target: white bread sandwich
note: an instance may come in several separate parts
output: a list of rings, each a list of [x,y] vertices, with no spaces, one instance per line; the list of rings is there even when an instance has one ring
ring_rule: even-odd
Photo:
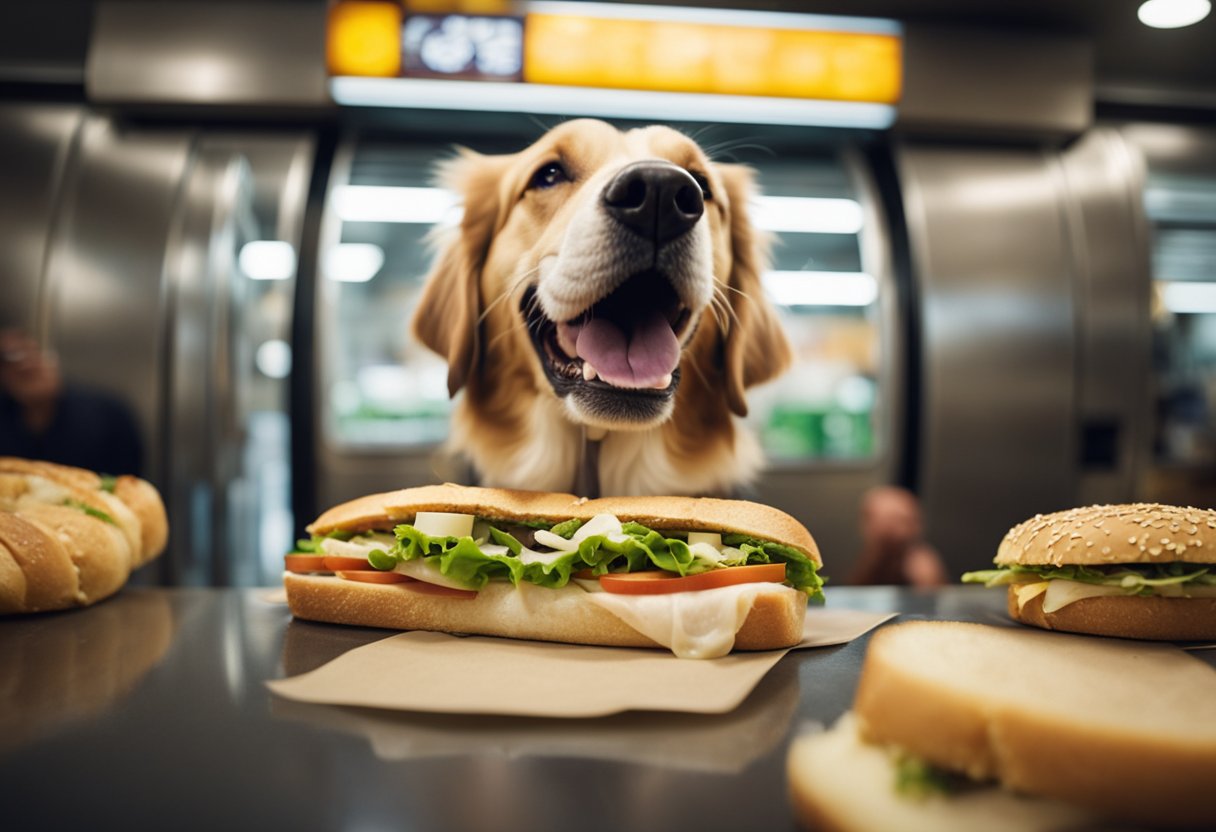
[[[416,629],[596,645],[668,648],[681,657],[709,658],[740,650],[765,650],[792,646],[800,641],[808,597],[821,597],[820,556],[810,533],[792,517],[773,508],[751,502],[687,497],[606,498],[591,500],[568,494],[468,487],[443,484],[368,496],[331,508],[307,528],[313,536],[287,557],[284,581],[292,614],[306,620],[407,630]]]
[[[961,580],[1007,587],[1009,615],[1022,623],[1053,630],[1151,640],[1216,640],[1216,510],[1154,504],[1093,506],[1037,516],[1011,529],[1000,544],[995,560],[997,569],[966,573]]]
[[[0,614],[48,611],[89,605],[116,593],[127,581],[132,571],[162,553],[167,540],[168,524],[163,503],[155,487],[135,476],[111,477],[72,467],[11,457],[0,457]]]
[[[797,740],[787,758],[791,793],[798,815],[819,828],[834,830],[1119,829],[1216,827],[1216,805],[1209,792],[1216,779],[1216,670],[1185,652],[1166,645],[1080,637],[966,623],[918,621],[894,625],[877,632],[868,645],[852,713],[827,734]]]

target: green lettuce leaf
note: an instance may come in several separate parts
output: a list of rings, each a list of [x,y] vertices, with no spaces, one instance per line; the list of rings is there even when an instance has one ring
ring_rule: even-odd
[[[1133,592],[1140,591],[1149,594],[1154,587],[1174,585],[1216,585],[1216,577],[1208,567],[1182,561],[1157,564],[1118,564],[1109,566],[1055,565],[1014,565],[998,569],[976,571],[965,573],[962,577],[963,583],[981,583],[989,587],[1058,579],[1098,585],[1119,587]]]
[[[332,538],[344,541],[350,540],[356,534],[353,532],[340,530],[336,530],[323,535],[313,535],[308,539],[298,539],[291,554],[311,554],[322,555],[321,544],[324,540]]]
[[[487,553],[470,537],[430,536],[407,524],[397,526],[394,531],[398,542],[388,554],[394,563],[372,561],[376,568],[392,568],[395,562],[421,559],[444,575],[472,589],[480,590],[491,580],[508,580],[515,584],[523,581],[550,588],[565,587],[574,572],[589,568],[594,575],[657,568],[684,576],[715,568],[694,557],[685,539],[667,537],[640,524],[629,522],[622,524],[624,539],[614,540],[605,535],[592,535],[581,541],[577,550],[542,561],[524,562],[519,556],[524,547],[515,537],[492,526],[488,530],[493,543],[508,548],[505,554]],[[816,573],[815,565],[799,551],[780,544],[734,535],[724,542],[745,552],[746,563],[785,562],[787,583],[813,597],[821,597],[822,580]],[[551,531],[568,539],[582,525],[580,521],[568,521],[552,527]]]
[[[71,498],[64,501],[63,505],[79,510],[86,514],[109,524],[117,526],[116,521],[108,513]]]
[[[900,755],[894,760],[895,790],[902,796],[916,800],[921,800],[933,795],[947,795],[953,792],[957,776],[918,757],[910,755]]]

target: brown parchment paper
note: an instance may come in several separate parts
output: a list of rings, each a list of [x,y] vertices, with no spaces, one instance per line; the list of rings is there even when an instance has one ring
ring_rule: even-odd
[[[735,654],[712,660],[678,659],[666,651],[557,644],[482,637],[463,637],[414,630],[361,646],[306,674],[266,683],[276,695],[302,702],[445,713],[562,717],[597,717],[631,710],[724,713],[735,708],[788,650]],[[889,619],[894,614],[820,609],[808,610],[803,648],[846,643]]]

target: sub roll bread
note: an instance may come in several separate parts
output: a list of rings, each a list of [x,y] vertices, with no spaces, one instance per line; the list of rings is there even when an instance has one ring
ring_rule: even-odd
[[[0,457],[0,614],[51,611],[92,604],[117,592],[127,581],[132,571],[162,553],[167,540],[168,524],[163,503],[154,486],[134,476],[111,477],[68,466],[11,457]]]
[[[926,621],[897,624],[878,631],[868,646],[851,714],[829,733],[795,743],[788,760],[792,799],[801,816],[817,828],[836,830],[903,830],[1216,828],[1216,806],[1209,792],[1216,779],[1216,672],[1203,662],[1172,646],[1048,633],[959,622]]]
[[[1154,504],[1094,505],[1035,517],[1012,528],[1002,540],[995,559],[996,569],[965,573],[962,581],[1007,588],[1009,614],[1014,620],[1044,629],[1149,640],[1216,640],[1216,514],[1215,510]]]
[[[285,588],[292,613],[300,619],[396,629],[417,629],[595,645],[668,648],[682,657],[704,658],[724,655],[733,649],[762,650],[793,646],[800,642],[808,597],[821,597],[820,556],[812,536],[798,521],[781,511],[753,502],[686,497],[609,498],[590,500],[560,493],[481,488],[442,484],[367,496],[330,509],[307,528],[312,537],[286,558]]]

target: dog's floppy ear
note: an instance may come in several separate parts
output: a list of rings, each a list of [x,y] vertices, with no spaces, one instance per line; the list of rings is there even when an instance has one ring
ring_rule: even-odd
[[[440,164],[437,178],[441,186],[455,192],[463,200],[463,215],[459,228],[441,232],[438,254],[427,280],[412,321],[413,334],[427,347],[445,358],[449,364],[448,381],[449,394],[453,397],[465,385],[477,364],[480,346],[479,325],[482,303],[480,297],[480,274],[499,219],[499,187],[506,157],[485,156],[462,148],[457,156]]]
[[[742,417],[747,414],[745,389],[780,375],[791,363],[791,350],[775,312],[764,296],[760,277],[768,263],[768,238],[751,225],[747,203],[754,190],[754,174],[751,169],[740,165],[718,164],[717,169],[725,183],[730,206],[732,262],[726,293],[731,312],[725,333],[723,354],[727,399],[732,412]]]

